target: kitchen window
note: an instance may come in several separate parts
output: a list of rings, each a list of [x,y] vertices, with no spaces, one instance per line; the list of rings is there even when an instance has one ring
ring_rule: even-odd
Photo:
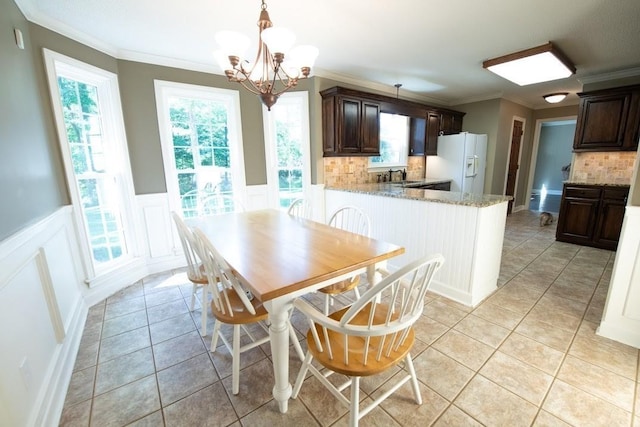
[[[407,167],[408,149],[410,118],[402,115],[386,113],[380,113],[380,156],[369,158],[369,170],[385,170],[390,168]]]

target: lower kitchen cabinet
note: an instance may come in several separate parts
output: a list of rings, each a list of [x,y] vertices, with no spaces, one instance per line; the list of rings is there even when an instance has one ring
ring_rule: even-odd
[[[560,209],[556,233],[556,240],[565,242],[611,250],[616,250],[618,242],[629,190],[629,186],[608,186],[565,184]]]

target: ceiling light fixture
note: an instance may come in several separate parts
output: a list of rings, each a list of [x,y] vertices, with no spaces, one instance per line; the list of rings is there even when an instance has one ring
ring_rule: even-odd
[[[295,35],[288,29],[273,26],[267,11],[267,5],[263,0],[259,19],[257,24],[259,28],[258,52],[253,63],[244,59],[244,55],[250,43],[249,38],[241,33],[229,31],[220,31],[214,36],[221,49],[214,52],[214,56],[225,73],[229,81],[239,83],[248,90],[259,96],[262,102],[269,110],[274,105],[281,94],[297,85],[299,79],[307,78],[318,54],[318,49],[312,46],[299,46],[291,48],[295,40]]]
[[[483,67],[521,86],[564,78],[568,77],[575,73],[576,69],[569,59],[550,42],[547,44],[488,60],[483,62]]]
[[[565,99],[568,94],[567,92],[558,92],[560,93],[555,93],[544,95],[543,98],[549,103],[558,103]]]

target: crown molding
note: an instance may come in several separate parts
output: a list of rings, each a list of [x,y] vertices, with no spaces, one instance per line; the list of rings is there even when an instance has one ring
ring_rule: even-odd
[[[119,50],[116,58],[119,60],[123,60],[144,63],[154,65],[177,68],[184,70],[200,72],[224,76],[224,73],[221,73],[219,68],[214,63],[208,64],[182,60],[174,58],[161,56],[126,50]]]
[[[24,0],[18,6],[21,10],[29,22],[36,24],[84,45],[118,59],[117,53],[118,49],[114,46],[92,37],[65,24],[57,20],[51,18],[41,13],[33,7],[32,3],[28,0]]]
[[[313,73],[314,76],[330,79],[345,83],[352,84],[363,88],[372,89],[394,97],[396,96],[396,91],[395,87],[375,82],[362,80],[362,79],[350,75],[333,72],[324,69],[314,68]],[[421,95],[403,88],[403,94],[402,99],[431,104],[435,104],[443,107],[450,106],[450,102],[437,98]]]
[[[589,76],[585,76],[577,79],[580,83],[584,84],[588,84],[602,82],[612,80],[620,79],[630,77],[635,77],[640,75],[640,67],[617,71],[607,73],[597,74]]]

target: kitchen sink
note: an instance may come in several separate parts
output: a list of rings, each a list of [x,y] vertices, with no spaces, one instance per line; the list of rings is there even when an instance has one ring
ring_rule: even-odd
[[[396,181],[389,183],[392,185],[400,186],[405,187],[410,187],[422,185],[425,182],[421,180],[414,181],[412,180],[407,180],[403,181]]]

